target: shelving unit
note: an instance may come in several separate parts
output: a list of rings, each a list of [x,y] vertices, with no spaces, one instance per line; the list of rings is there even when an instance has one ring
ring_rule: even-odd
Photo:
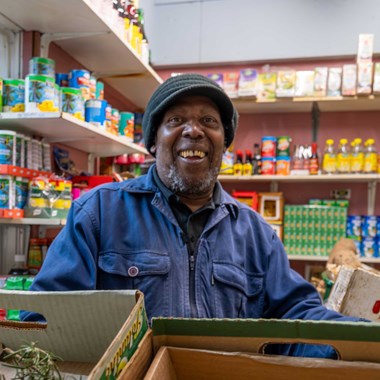
[[[380,111],[380,96],[371,95],[369,96],[361,96],[345,97],[341,96],[333,97],[325,97],[319,98],[315,97],[289,98],[269,100],[257,100],[254,98],[241,98],[233,99],[233,102],[238,111],[243,114],[254,113],[304,113],[313,111],[313,105],[317,105],[320,112],[337,112],[360,111]]]
[[[85,67],[114,88],[140,108],[144,108],[150,96],[162,81],[158,74],[148,65],[144,64],[129,44],[124,40],[122,28],[118,28],[117,11],[111,17],[107,17],[101,9],[102,1],[98,0],[51,0],[47,1],[39,0],[2,0],[0,4],[0,15],[12,22],[16,31],[38,31],[42,33],[41,55],[46,55],[49,42],[53,41]]]
[[[0,113],[0,129],[15,128],[21,133],[26,133],[44,137],[44,141],[50,143],[59,142],[71,147],[100,157],[121,155],[127,153],[136,153],[147,154],[146,149],[129,141],[125,136],[117,136],[103,130],[89,123],[80,120],[67,113]]]
[[[297,255],[288,255],[289,260],[306,261],[325,262],[329,259],[328,258],[327,256],[317,256]],[[371,264],[370,263],[376,264],[380,264],[380,257],[375,258],[361,257],[360,256],[360,261],[363,263]]]
[[[39,218],[20,218],[12,219],[0,218],[0,225],[9,225],[24,226],[29,225],[50,226],[62,226],[66,224],[66,220],[65,219],[61,219]]]

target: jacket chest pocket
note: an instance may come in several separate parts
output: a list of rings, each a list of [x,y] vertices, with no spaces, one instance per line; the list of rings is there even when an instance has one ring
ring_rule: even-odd
[[[241,268],[230,263],[220,262],[213,262],[213,291],[214,305],[217,318],[261,318],[263,311],[264,300],[263,279],[263,274],[250,273],[246,272]]]
[[[98,288],[103,289],[137,289],[143,292],[147,311],[148,317],[159,315],[166,316],[169,311],[169,302],[171,295],[171,280],[169,274],[171,266],[170,257],[165,254],[149,251],[136,251],[124,253],[113,251],[100,253],[98,263],[100,270],[98,278]]]

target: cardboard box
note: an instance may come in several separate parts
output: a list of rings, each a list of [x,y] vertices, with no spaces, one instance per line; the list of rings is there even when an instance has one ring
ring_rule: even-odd
[[[332,379],[358,380],[362,378],[374,380],[380,378],[380,325],[367,323],[348,323],[324,321],[276,320],[253,319],[239,320],[215,319],[198,319],[152,318],[153,343],[156,354],[144,378],[146,380],[228,379],[252,379],[254,374],[260,374],[260,380],[295,379],[321,380]],[[263,355],[267,343],[300,343],[325,344],[333,346],[342,360],[318,359]],[[135,356],[142,354],[137,351]]]
[[[87,380],[100,379],[115,379],[120,372],[118,379],[129,380],[136,379],[139,373],[145,373],[147,367],[151,360],[152,351],[149,339],[147,318],[145,313],[144,298],[141,292],[125,290],[52,292],[37,292],[0,290],[0,304],[2,308],[27,310],[41,313],[48,323],[0,321],[0,342],[12,349],[17,349],[26,342],[38,342],[38,347],[53,352],[65,361],[57,363],[63,372],[78,375],[88,375]],[[145,355],[140,355],[138,361],[134,360],[133,355],[139,345],[144,344]],[[149,340],[147,345],[143,338]],[[127,374],[123,369],[129,368]]]
[[[380,299],[379,295],[380,283],[380,276],[379,272],[373,270],[369,270],[364,267],[356,269],[343,266],[340,270],[326,305],[330,309],[337,311],[345,315],[362,317],[373,321],[380,322]]]
[[[266,356],[243,353],[234,353],[167,347],[161,347],[143,380],[184,380],[203,379],[211,380],[230,379],[249,380],[257,378],[261,380],[296,379],[320,380],[333,379],[378,379],[380,368],[380,364],[367,363],[349,362],[315,359],[298,358],[279,356]]]

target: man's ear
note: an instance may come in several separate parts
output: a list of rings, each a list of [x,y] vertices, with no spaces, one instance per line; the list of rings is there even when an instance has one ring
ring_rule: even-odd
[[[150,152],[153,154],[155,154],[157,149],[156,145],[154,143],[150,148]]]

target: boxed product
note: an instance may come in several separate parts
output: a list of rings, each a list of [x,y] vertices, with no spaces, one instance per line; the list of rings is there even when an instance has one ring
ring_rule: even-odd
[[[268,71],[266,72],[260,73],[258,77],[258,82],[257,99],[260,100],[274,100],[276,97],[276,81],[277,73]]]
[[[296,70],[279,70],[277,73],[277,80],[276,97],[293,97],[295,93],[296,74]]]
[[[374,66],[374,73],[373,86],[373,90],[374,94],[379,94],[380,92],[380,64],[378,61]]]
[[[0,341],[7,347],[14,350],[27,342],[37,342],[37,346],[45,351],[49,351],[60,357],[63,361],[57,363],[62,372],[73,374],[75,379],[84,374],[88,380],[102,379],[113,380],[119,375],[121,379],[133,379],[137,378],[120,375],[124,368],[129,368],[129,373],[133,377],[136,371],[143,373],[151,359],[149,355],[149,347],[145,352],[145,356],[139,360],[139,368],[134,368],[131,360],[138,346],[145,336],[148,329],[148,325],[142,293],[133,290],[42,292],[0,290],[0,304],[2,308],[27,310],[37,312],[43,315],[47,323],[28,322],[0,321]],[[5,378],[12,378],[15,370],[2,364],[0,372],[10,374]]]
[[[368,95],[372,93],[373,73],[373,63],[371,62],[366,62],[362,63],[359,63],[358,66],[357,90],[357,93],[360,94],[364,95]]]
[[[298,97],[309,97],[314,96],[314,75],[315,75],[314,71],[310,70],[302,70],[296,72],[296,77],[295,96]]]
[[[340,96],[341,94],[342,78],[342,68],[340,67],[330,67],[329,70],[328,74],[327,91],[327,96]]]
[[[238,92],[239,74],[236,72],[228,72],[223,74],[223,87],[227,95],[231,98],[237,98],[238,96]]]
[[[326,67],[316,67],[314,70],[314,96],[319,97],[323,97],[327,95],[327,86],[328,68]]]
[[[359,34],[359,40],[357,58],[357,62],[360,63],[372,62],[373,51],[374,43],[374,35],[372,34]]]
[[[373,321],[380,322],[380,302],[379,298],[380,278],[380,272],[364,265],[359,268],[354,268],[343,266],[340,270],[331,293],[327,302],[326,306],[331,309],[339,312],[345,315],[361,317]]]
[[[240,71],[238,87],[238,95],[239,97],[250,96],[256,96],[257,92],[257,78],[258,74],[256,69],[244,69]]]
[[[345,64],[344,66],[343,64],[342,81],[342,95],[345,96],[352,96],[356,95],[357,87],[357,65],[355,64]]]

